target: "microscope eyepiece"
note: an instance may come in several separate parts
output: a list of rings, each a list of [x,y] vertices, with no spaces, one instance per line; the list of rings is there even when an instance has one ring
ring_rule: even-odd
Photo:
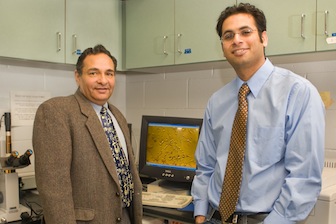
[[[22,165],[30,165],[30,161],[29,157],[33,154],[33,151],[30,149],[29,149],[21,156],[20,156],[19,160],[19,164]]]
[[[13,151],[5,162],[7,164],[5,165],[12,166],[13,164],[13,163],[18,156],[20,154],[16,151]]]

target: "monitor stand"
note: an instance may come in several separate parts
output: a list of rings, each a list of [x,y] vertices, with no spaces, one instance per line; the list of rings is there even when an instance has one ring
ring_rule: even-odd
[[[186,195],[190,195],[191,183],[177,182],[166,180],[157,180],[147,185],[147,191],[150,192],[169,193],[173,194]]]

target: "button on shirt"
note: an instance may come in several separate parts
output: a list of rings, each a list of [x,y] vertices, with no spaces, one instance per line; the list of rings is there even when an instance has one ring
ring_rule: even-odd
[[[271,62],[267,59],[263,66],[247,82],[252,92],[248,95],[249,110],[247,129],[247,141],[241,189],[236,211],[247,212],[270,212],[263,224],[289,224],[306,217],[313,207],[319,194],[321,186],[321,175],[324,159],[324,131],[325,127],[324,112],[324,106],[319,94],[314,86],[307,80],[287,70],[273,66]],[[194,199],[194,215],[206,215],[210,204],[214,209],[218,208],[230,143],[231,130],[238,103],[237,95],[240,87],[244,82],[237,78],[213,94],[206,107],[203,124],[196,152],[197,162],[197,169],[192,188],[192,195]]]

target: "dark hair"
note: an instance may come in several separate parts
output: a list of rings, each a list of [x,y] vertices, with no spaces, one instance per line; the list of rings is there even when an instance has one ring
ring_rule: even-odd
[[[236,14],[240,14],[242,13],[252,15],[255,21],[257,29],[258,29],[259,36],[262,42],[261,36],[261,32],[266,31],[266,18],[262,10],[259,9],[253,5],[252,5],[248,3],[240,3],[238,6],[236,5],[229,7],[228,7],[223,11],[221,13],[217,21],[216,31],[220,38],[222,37],[222,26],[224,22],[228,17]]]
[[[85,49],[79,57],[76,64],[76,69],[79,75],[82,75],[83,63],[85,59],[88,55],[94,55],[101,54],[101,53],[105,54],[111,58],[113,62],[115,67],[114,66],[115,71],[117,67],[117,61],[115,57],[111,55],[111,54],[103,45],[99,44],[95,46],[93,47],[95,48],[89,48]]]

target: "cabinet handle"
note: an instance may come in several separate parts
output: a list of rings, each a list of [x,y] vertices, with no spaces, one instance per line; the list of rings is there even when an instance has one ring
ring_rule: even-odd
[[[328,19],[328,16],[329,12],[327,9],[325,12],[325,18],[324,33],[327,37],[328,35],[328,21],[327,23]]]
[[[301,36],[304,40],[305,39],[304,30],[304,20],[306,15],[304,14],[302,14],[301,17]]]
[[[178,41],[178,47],[177,52],[180,54],[182,54],[181,45],[181,41],[182,35],[180,32],[178,35],[177,33]]]
[[[55,33],[57,34],[57,52],[61,51],[61,44],[62,34],[59,32]]]
[[[76,54],[77,48],[77,35],[75,34],[72,35],[73,43],[73,49],[72,54]]]
[[[163,36],[164,42],[163,49],[163,53],[166,55],[168,55],[168,53],[166,49],[166,44],[168,36]]]

